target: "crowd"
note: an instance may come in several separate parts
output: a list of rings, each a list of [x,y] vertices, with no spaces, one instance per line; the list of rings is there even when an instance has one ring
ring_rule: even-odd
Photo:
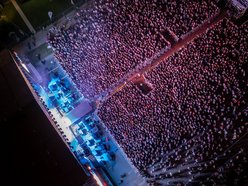
[[[131,1],[123,0],[119,1],[107,0],[100,0],[88,5],[77,12],[75,19],[75,24],[68,29],[63,28],[55,33],[51,31],[48,36],[48,41],[55,50],[55,53],[64,68],[69,74],[83,94],[88,98],[93,98],[105,91],[114,83],[137,66],[161,50],[171,45],[170,41],[176,40],[172,37],[181,37],[204,21],[218,12],[218,8],[209,0],[193,1],[189,3],[185,0],[181,1],[161,1],[155,0],[149,1],[145,0],[141,1]]]
[[[198,38],[166,60],[154,69],[145,73],[146,81],[152,84],[154,89],[146,96],[142,95],[138,89],[131,83],[126,86],[107,100],[99,110],[99,116],[124,150],[131,161],[148,179],[151,184],[158,185],[173,185],[177,183],[198,184],[202,182],[214,185],[228,184],[235,185],[241,185],[240,180],[247,170],[248,108],[247,103],[248,93],[247,84],[248,62],[247,39],[248,30],[246,24],[239,28],[227,19],[223,19],[205,34]],[[229,175],[235,175],[232,180]]]
[[[239,28],[227,19],[224,19],[180,51],[161,63],[158,67],[144,74],[147,82],[152,84],[153,89],[148,95],[143,95],[134,84],[129,83],[118,92],[106,100],[98,112],[100,117],[132,162],[151,184],[158,185],[172,185],[178,183],[201,183],[203,177],[207,177],[204,182],[219,185],[228,180],[228,175],[235,175],[239,177],[244,174],[245,169],[241,162],[247,163],[247,145],[241,143],[247,139],[248,123],[246,119],[248,114],[247,99],[247,71],[248,67],[247,42],[247,23]],[[98,0],[78,11],[75,18],[75,24],[68,29],[61,29],[55,32],[51,31],[48,36],[49,42],[55,50],[55,54],[72,79],[85,97],[92,98],[106,91],[123,77],[145,61],[172,44],[173,37],[180,38],[220,11],[211,0],[190,1],[158,0],[136,0],[132,1],[124,0],[117,1],[105,0]],[[233,185],[239,185],[239,182],[234,180]]]

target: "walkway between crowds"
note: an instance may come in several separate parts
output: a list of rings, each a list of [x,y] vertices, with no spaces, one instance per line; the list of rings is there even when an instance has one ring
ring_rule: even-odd
[[[215,15],[207,20],[202,24],[194,29],[183,37],[178,40],[175,44],[171,46],[171,48],[162,49],[162,54],[157,58],[152,57],[152,59],[151,63],[143,63],[144,67],[140,69],[140,66],[139,66],[133,70],[133,71],[128,74],[130,76],[125,76],[117,82],[113,88],[112,87],[106,91],[103,95],[99,97],[100,102],[99,107],[100,107],[103,102],[114,94],[122,89],[127,83],[131,82],[133,78],[134,78],[138,75],[141,75],[155,68],[166,59],[183,48],[183,47],[191,42],[197,37],[198,37],[203,34],[210,28],[223,19],[227,14],[227,10],[224,10]]]

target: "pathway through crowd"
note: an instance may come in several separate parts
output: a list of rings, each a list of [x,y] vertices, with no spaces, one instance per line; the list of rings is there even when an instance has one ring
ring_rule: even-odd
[[[124,86],[130,82],[138,76],[143,75],[144,73],[149,71],[155,68],[166,59],[183,48],[183,47],[191,42],[196,38],[205,33],[206,31],[224,18],[225,18],[227,14],[227,10],[225,9],[212,17],[204,22],[204,23],[194,29],[189,33],[182,38],[178,40],[175,44],[171,46],[171,48],[167,50],[163,53],[157,58],[151,61],[151,63],[146,65],[138,71],[137,72],[137,68],[133,70],[135,73],[130,72],[128,77],[125,76],[117,82],[113,88],[112,87],[105,92],[100,96],[99,96],[97,100],[101,102],[97,104],[99,108],[103,102],[110,97],[121,90]]]

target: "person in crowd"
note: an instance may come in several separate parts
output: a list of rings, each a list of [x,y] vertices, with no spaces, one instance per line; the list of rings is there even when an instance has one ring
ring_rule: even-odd
[[[154,89],[145,97],[132,83],[128,83],[122,89],[106,100],[98,111],[99,116],[124,151],[130,160],[143,176],[147,177],[150,183],[156,185],[173,185],[168,179],[173,178],[175,184],[188,183],[195,181],[204,181],[214,185],[227,177],[229,171],[233,172],[238,176],[245,174],[240,162],[247,162],[246,150],[237,148],[234,144],[241,143],[248,130],[247,118],[248,114],[247,99],[247,47],[247,23],[239,28],[229,20],[225,18],[181,50],[165,60],[152,70],[144,74],[146,80],[153,85]],[[109,89],[123,77],[132,72],[140,65],[147,65],[148,59],[152,59],[172,44],[163,37],[166,30],[181,38],[208,19],[220,11],[212,0],[188,1],[184,0],[180,1],[167,0],[136,1],[119,0],[121,1],[99,0],[91,6],[78,10],[75,16],[75,24],[68,29],[51,29],[48,35],[48,41],[55,51],[56,56],[84,96],[91,99]],[[205,175],[206,179],[202,179]]]

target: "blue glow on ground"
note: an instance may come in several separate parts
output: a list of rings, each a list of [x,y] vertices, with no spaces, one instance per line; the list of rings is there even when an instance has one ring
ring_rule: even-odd
[[[73,133],[81,137],[82,139],[90,150],[93,155],[94,155],[96,159],[99,163],[102,161],[111,161],[111,158],[108,153],[104,148],[100,139],[96,139],[93,137],[93,133],[97,133],[98,131],[98,130],[94,128],[94,130],[90,130],[89,127],[90,124],[94,124],[94,122],[88,123],[87,124],[81,121],[81,122],[72,126]]]
[[[94,121],[90,120],[90,116],[86,116],[85,119],[88,122],[82,120],[76,124],[69,124],[70,129],[62,124],[59,125],[67,136],[71,136],[70,140],[70,144],[71,150],[77,154],[80,154],[79,161],[83,164],[87,164],[91,161],[86,158],[88,156],[81,156],[85,154],[84,150],[82,145],[86,145],[90,152],[95,158],[98,163],[100,163],[103,161],[108,162],[112,160],[108,152],[105,150],[101,140],[93,136],[98,133],[98,129],[95,125]],[[72,94],[70,89],[64,87],[70,87],[70,85],[61,86],[60,82],[61,80],[57,77],[52,77],[47,86],[43,88],[39,85],[34,85],[35,90],[36,90],[49,109],[50,109],[57,120],[55,111],[53,113],[54,108],[62,110],[65,113],[72,109],[74,103],[72,99],[68,95]],[[63,120],[65,123],[65,119],[70,120],[67,123],[71,122],[70,118],[65,117]],[[78,140],[77,136],[80,136],[80,138],[83,142]],[[89,165],[93,168],[93,164]],[[60,123],[62,122],[57,122]]]
[[[40,84],[29,79],[30,83],[40,98],[42,103],[45,105],[49,112],[53,116],[57,126],[70,146],[71,150],[83,166],[86,171],[86,175],[92,174],[98,185],[112,185],[112,183],[104,172],[100,171],[101,173],[100,175],[98,171],[100,169],[98,164],[96,169],[95,167],[97,165],[93,162],[97,161],[100,165],[102,161],[111,161],[111,157],[106,150],[103,145],[103,143],[98,134],[98,128],[93,120],[89,121],[90,117],[91,116],[87,116],[80,121],[76,123],[72,123],[72,120],[66,116],[66,113],[73,109],[82,101],[84,97],[75,88],[73,84],[69,78],[64,76],[60,80],[59,76],[54,74],[49,77],[42,77],[48,80],[47,86]],[[90,153],[91,154],[86,155],[84,147],[86,146]],[[16,55],[21,63],[21,59]],[[82,122],[84,119],[88,122]],[[81,138],[81,141],[77,140]],[[93,159],[89,157],[94,157]],[[104,138],[103,136],[100,137]]]
[[[71,95],[72,95],[72,92],[64,85],[62,85],[61,80],[58,78],[52,78],[50,82],[48,84],[48,88],[50,92],[50,95],[55,102],[55,104],[57,104],[59,108],[60,109],[64,112],[67,113],[74,108],[73,105],[73,101],[74,101]]]

